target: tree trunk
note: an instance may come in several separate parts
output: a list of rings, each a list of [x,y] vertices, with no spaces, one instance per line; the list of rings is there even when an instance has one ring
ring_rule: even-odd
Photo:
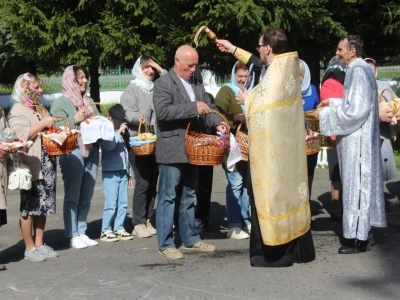
[[[90,95],[92,99],[96,102],[100,102],[100,85],[99,80],[100,74],[98,70],[99,70],[99,56],[95,54],[92,57],[89,68],[90,80]]]
[[[320,85],[320,54],[318,50],[313,49],[309,48],[310,49],[303,49],[303,51],[299,51],[300,57],[300,58],[306,62],[309,67],[311,76],[311,84],[313,84],[316,88],[319,93]]]

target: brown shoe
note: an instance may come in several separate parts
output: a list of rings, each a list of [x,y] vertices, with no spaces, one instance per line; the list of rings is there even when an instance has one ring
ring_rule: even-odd
[[[208,244],[202,241],[199,241],[193,245],[189,247],[190,246],[183,246],[184,249],[190,250],[194,250],[204,252],[212,252],[216,251],[216,250],[215,246]]]
[[[179,250],[174,247],[171,247],[159,252],[160,254],[169,259],[174,260],[183,259],[183,255]]]

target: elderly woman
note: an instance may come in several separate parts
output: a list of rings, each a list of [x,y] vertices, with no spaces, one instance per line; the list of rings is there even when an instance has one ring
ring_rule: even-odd
[[[56,213],[56,162],[55,157],[49,156],[44,147],[38,134],[44,130],[53,126],[53,119],[40,102],[40,97],[42,92],[39,79],[30,73],[26,73],[17,77],[12,94],[12,97],[16,102],[9,113],[8,120],[10,128],[15,131],[16,136],[26,141],[31,140],[34,144],[27,149],[27,153],[19,152],[20,160],[30,169],[32,176],[32,188],[29,190],[21,190],[20,217],[20,224],[22,236],[25,244],[25,259],[33,261],[43,261],[47,258],[58,257],[57,253],[50,247],[43,243],[43,237],[47,215],[52,215]]]
[[[72,153],[58,156],[64,183],[64,203],[63,212],[65,231],[66,237],[70,238],[70,247],[77,249],[81,249],[93,246],[98,245],[98,242],[89,238],[86,234],[87,226],[87,219],[96,181],[99,158],[99,145],[96,143],[84,145],[81,138],[79,138],[79,146]],[[94,103],[87,95],[87,85],[88,79],[87,72],[82,68],[78,66],[68,66],[65,70],[62,77],[63,95],[52,104],[50,111],[53,116],[62,116],[68,119],[72,129],[77,129],[84,120],[95,115],[97,109],[89,104]]]
[[[249,199],[246,185],[247,185],[248,162],[243,160],[236,163],[232,169],[228,169],[227,162],[223,161],[223,167],[225,171],[228,182],[226,190],[226,203],[228,227],[227,237],[234,239],[244,239],[249,238],[249,235],[251,226],[249,212]],[[248,69],[244,63],[240,62],[236,62],[232,70],[231,77],[231,82],[224,85],[219,91],[215,99],[215,104],[220,112],[225,116],[231,129],[231,133],[235,134],[237,126],[241,123],[245,125],[246,121],[245,116],[241,105],[237,103],[236,96],[239,92],[245,89],[249,92],[253,87],[255,77],[248,74]]]
[[[153,79],[156,71],[162,75],[167,74],[167,71],[162,69],[151,57],[144,55],[137,59],[132,70],[132,74],[134,78],[130,83],[121,96],[120,102],[125,111],[130,136],[137,136],[139,123],[144,123],[152,128],[155,133],[156,119],[153,104]],[[156,162],[155,155],[136,156],[130,148],[130,161],[134,172],[135,182],[132,208],[133,212],[132,222],[134,227],[132,234],[141,238],[149,237],[156,234],[156,230],[151,223],[157,190],[158,169]]]
[[[7,163],[8,153],[11,149],[9,147],[0,142],[0,226],[7,224],[7,216],[6,207],[7,203],[6,199],[7,183]],[[4,112],[0,106],[0,134],[6,127],[6,122]],[[5,265],[0,264],[0,272],[7,269]]]

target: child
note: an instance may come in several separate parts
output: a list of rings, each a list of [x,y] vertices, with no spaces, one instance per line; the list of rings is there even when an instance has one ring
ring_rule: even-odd
[[[103,190],[105,197],[102,225],[102,230],[100,240],[107,242],[113,242],[121,240],[129,240],[133,239],[132,234],[126,232],[123,225],[125,220],[128,202],[128,185],[132,187],[131,173],[127,147],[127,127],[124,110],[122,106],[118,104],[110,108],[109,113],[114,125],[115,133],[114,139],[110,141],[105,140],[101,142],[102,159],[102,176]]]

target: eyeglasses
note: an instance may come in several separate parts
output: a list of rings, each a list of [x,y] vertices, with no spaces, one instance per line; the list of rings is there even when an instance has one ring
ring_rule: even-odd
[[[262,47],[266,46],[270,46],[266,44],[264,45],[258,45],[256,46],[256,50],[259,51]]]

